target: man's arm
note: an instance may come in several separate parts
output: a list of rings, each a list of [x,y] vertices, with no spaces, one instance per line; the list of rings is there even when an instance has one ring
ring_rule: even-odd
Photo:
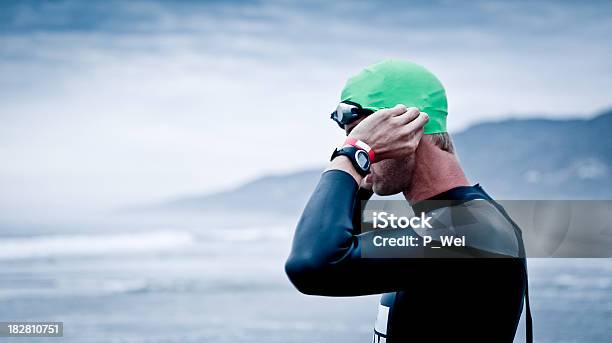
[[[367,244],[370,234],[357,235],[353,225],[354,212],[357,200],[358,185],[363,180],[346,157],[339,156],[331,162],[310,199],[297,226],[291,254],[286,264],[286,272],[293,283],[302,293],[325,295],[354,295],[378,293],[405,286],[402,282],[407,278],[393,277],[404,264],[409,263],[410,259],[361,259],[362,244]],[[367,141],[377,153],[378,159],[393,158],[413,153],[422,134],[422,127],[427,121],[427,116],[415,109],[408,109],[400,105],[392,109],[379,111],[362,121],[351,133],[354,138]],[[414,231],[397,230],[391,234],[415,234]],[[414,249],[414,254],[422,254],[420,250]],[[381,284],[380,279],[384,279],[386,284]]]
[[[345,296],[381,293],[399,288],[407,285],[402,282],[408,279],[399,275],[405,269],[412,259],[361,259],[362,244],[367,244],[367,238],[362,235],[355,235],[352,220],[358,186],[353,177],[345,171],[334,169],[325,172],[310,199],[297,226],[291,254],[285,265],[286,272],[292,282],[301,293],[317,295]],[[421,253],[414,248],[415,253]]]

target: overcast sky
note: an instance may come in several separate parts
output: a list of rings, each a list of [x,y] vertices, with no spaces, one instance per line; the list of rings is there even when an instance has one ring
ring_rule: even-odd
[[[46,215],[107,209],[222,189],[266,173],[287,171],[323,165],[333,146],[342,140],[342,132],[327,117],[336,104],[345,79],[365,66],[384,58],[406,58],[427,66],[443,81],[449,97],[449,127],[456,132],[475,122],[534,115],[551,117],[590,116],[611,106],[612,81],[612,4],[569,2],[420,1],[412,3],[332,1],[310,2],[306,5],[283,1],[261,2],[169,2],[56,1],[48,2],[5,1],[0,3],[0,175],[0,215]]]

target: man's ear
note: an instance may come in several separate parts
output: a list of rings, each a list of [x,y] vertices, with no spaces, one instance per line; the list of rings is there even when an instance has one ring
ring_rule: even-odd
[[[429,146],[433,146],[434,144],[432,138],[432,136],[430,135],[423,134],[416,149],[419,150],[417,149],[421,148],[426,145]],[[424,149],[426,149],[425,147]]]
[[[433,158],[444,158],[444,159],[448,158],[457,157],[455,153],[451,153],[444,150],[438,146],[434,140],[436,138],[432,135],[423,135],[415,151],[415,155],[428,156],[428,159]]]
[[[414,155],[415,158],[419,157],[430,156],[433,154],[436,154],[436,150],[440,150],[434,143],[432,135],[427,135],[423,134],[415,150]]]

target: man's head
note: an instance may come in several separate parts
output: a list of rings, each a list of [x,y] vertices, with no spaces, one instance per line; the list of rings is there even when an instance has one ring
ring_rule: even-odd
[[[403,104],[409,107],[415,107],[429,115],[429,120],[424,129],[424,135],[420,142],[416,154],[412,154],[400,159],[389,159],[381,161],[372,165],[371,179],[375,193],[382,195],[395,194],[410,189],[417,159],[438,158],[454,153],[454,148],[446,129],[447,103],[445,90],[439,80],[430,72],[423,67],[411,62],[399,60],[386,60],[368,67],[348,80],[342,92],[341,103],[349,104],[357,107],[353,112],[353,121],[342,125],[348,134],[354,127],[370,113],[385,108],[391,108],[398,104]],[[351,116],[351,112],[344,119]]]

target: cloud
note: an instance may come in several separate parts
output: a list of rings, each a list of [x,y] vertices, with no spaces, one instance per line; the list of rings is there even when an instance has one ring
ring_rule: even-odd
[[[0,188],[6,210],[32,208],[36,211],[84,207],[95,210],[186,193],[219,189],[262,173],[323,164],[333,146],[341,140],[341,132],[327,119],[345,79],[366,65],[387,57],[411,58],[431,68],[447,87],[451,107],[450,125],[455,131],[477,121],[534,113],[553,116],[588,115],[610,104],[610,46],[607,41],[612,29],[609,19],[611,4],[581,5],[573,3],[437,2],[391,3],[334,1],[303,4],[282,1],[260,2],[92,2],[3,2],[0,20],[0,94],[2,125],[0,129],[0,158],[9,162],[0,166]]]

